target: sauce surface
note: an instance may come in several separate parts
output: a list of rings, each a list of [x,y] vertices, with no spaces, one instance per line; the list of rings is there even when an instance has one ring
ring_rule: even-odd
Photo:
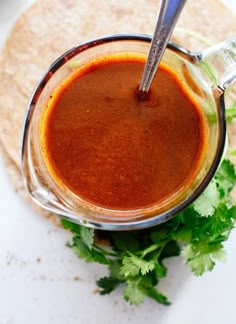
[[[202,164],[206,146],[206,126],[204,117],[201,109],[184,87],[176,74],[166,65],[161,64],[152,85],[150,93],[146,100],[140,100],[136,93],[145,63],[143,58],[131,54],[130,56],[111,56],[105,59],[98,59],[76,71],[54,92],[45,109],[41,118],[40,129],[40,139],[43,158],[50,175],[61,188],[65,187],[81,198],[99,206],[114,209],[134,209],[148,207],[161,202],[182,188],[190,185],[193,181]]]

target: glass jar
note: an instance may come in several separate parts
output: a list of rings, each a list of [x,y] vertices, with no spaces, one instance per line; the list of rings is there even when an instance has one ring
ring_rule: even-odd
[[[236,78],[235,40],[226,41],[201,52],[190,52],[173,43],[169,43],[162,60],[166,64],[177,73],[191,94],[200,105],[206,120],[208,131],[208,147],[200,171],[189,187],[178,191],[160,203],[147,208],[123,210],[104,208],[91,203],[76,195],[68,189],[60,187],[50,174],[44,162],[40,148],[39,131],[39,124],[41,115],[52,92],[76,69],[98,57],[118,53],[125,53],[129,52],[147,55],[150,47],[151,38],[145,35],[114,35],[90,41],[71,49],[56,60],[50,67],[35,89],[29,104],[24,125],[22,145],[22,168],[25,185],[30,195],[35,202],[49,211],[77,223],[94,228],[106,230],[124,230],[139,229],[152,226],[163,222],[173,217],[189,205],[202,193],[213,177],[221,160],[224,149],[226,134],[224,92]]]

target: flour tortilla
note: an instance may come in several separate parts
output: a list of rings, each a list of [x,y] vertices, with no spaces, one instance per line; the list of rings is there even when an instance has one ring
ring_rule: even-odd
[[[68,49],[89,39],[115,33],[137,33],[152,34],[154,29],[158,10],[158,0],[127,0],[123,1],[111,0],[102,0],[98,1],[92,0],[77,1],[73,0],[38,0],[22,15],[16,23],[4,47],[0,57],[0,150],[4,158],[6,166],[17,191],[25,195],[20,169],[20,145],[23,121],[28,101],[35,85],[51,62]],[[186,5],[177,26],[189,29],[201,34],[213,43],[221,41],[236,35],[236,29],[235,16],[218,0],[200,0],[196,1],[189,1]],[[203,49],[206,45],[183,33],[177,32],[173,38],[178,43],[188,49],[197,50]]]

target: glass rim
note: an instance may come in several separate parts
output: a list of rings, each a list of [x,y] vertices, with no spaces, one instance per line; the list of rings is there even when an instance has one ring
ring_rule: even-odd
[[[118,221],[114,220],[106,221],[100,218],[94,219],[89,219],[82,218],[79,214],[76,216],[72,213],[66,212],[62,215],[55,212],[58,216],[72,221],[79,224],[102,230],[113,230],[117,231],[126,230],[134,230],[146,228],[154,226],[164,222],[174,217],[196,200],[208,185],[212,179],[221,161],[223,155],[226,136],[225,105],[224,100],[224,91],[218,98],[218,102],[219,132],[219,141],[214,159],[211,164],[209,170],[198,186],[191,195],[170,209],[155,216],[151,216],[144,218],[132,220],[121,219]],[[150,43],[152,39],[151,36],[143,34],[114,34],[106,36],[92,39],[70,49],[63,54],[52,63],[36,86],[30,99],[29,102],[24,122],[21,145],[21,168],[25,186],[31,197],[37,204],[51,212],[53,208],[46,206],[34,197],[32,195],[29,189],[27,179],[25,172],[25,165],[27,158],[27,143],[32,116],[41,93],[53,74],[69,60],[90,48],[107,43],[119,41],[133,41]],[[195,57],[200,54],[199,52],[195,53],[187,50],[180,46],[172,42],[169,42],[168,49],[182,56],[193,63]],[[118,211],[114,209],[108,209],[101,207],[101,210]],[[147,210],[147,208],[140,208],[136,210]],[[125,212],[125,210],[120,210],[120,212]],[[93,206],[99,207],[94,204]]]

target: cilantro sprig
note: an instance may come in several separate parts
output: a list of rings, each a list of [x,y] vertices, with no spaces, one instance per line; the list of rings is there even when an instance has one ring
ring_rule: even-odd
[[[224,159],[214,178],[202,195],[191,205],[174,218],[163,224],[147,229],[136,231],[117,232],[97,231],[75,224],[63,218],[62,225],[73,233],[72,241],[68,246],[72,248],[76,255],[88,262],[97,262],[107,266],[109,274],[96,282],[102,295],[110,293],[120,285],[124,286],[123,295],[125,300],[135,305],[139,304],[147,297],[151,298],[164,305],[170,305],[168,298],[158,289],[158,282],[167,275],[167,268],[165,264],[165,258],[181,255],[194,274],[198,276],[213,269],[217,260],[224,260],[226,254],[223,243],[227,240],[236,220],[236,207],[231,198],[230,194],[236,182],[236,175],[234,167],[229,160]]]
[[[61,221],[64,228],[70,230],[73,234],[71,242],[67,244],[75,253],[79,257],[88,262],[96,262],[107,266],[108,275],[98,280],[97,284],[102,295],[112,293],[118,286],[123,285],[123,295],[124,299],[134,305],[141,304],[145,297],[149,297],[162,304],[169,305],[170,301],[163,293],[159,291],[158,284],[162,278],[166,277],[168,270],[164,259],[176,256],[181,256],[194,274],[198,276],[213,269],[217,260],[224,260],[226,256],[224,245],[235,225],[236,219],[236,204],[232,201],[231,193],[236,181],[236,174],[234,166],[228,159],[224,159],[214,177],[208,186],[198,199],[191,205],[172,219],[160,225],[151,228],[135,231],[116,232],[108,231],[96,231],[73,223],[65,219]],[[236,116],[236,103],[226,110],[227,122],[231,122]]]

